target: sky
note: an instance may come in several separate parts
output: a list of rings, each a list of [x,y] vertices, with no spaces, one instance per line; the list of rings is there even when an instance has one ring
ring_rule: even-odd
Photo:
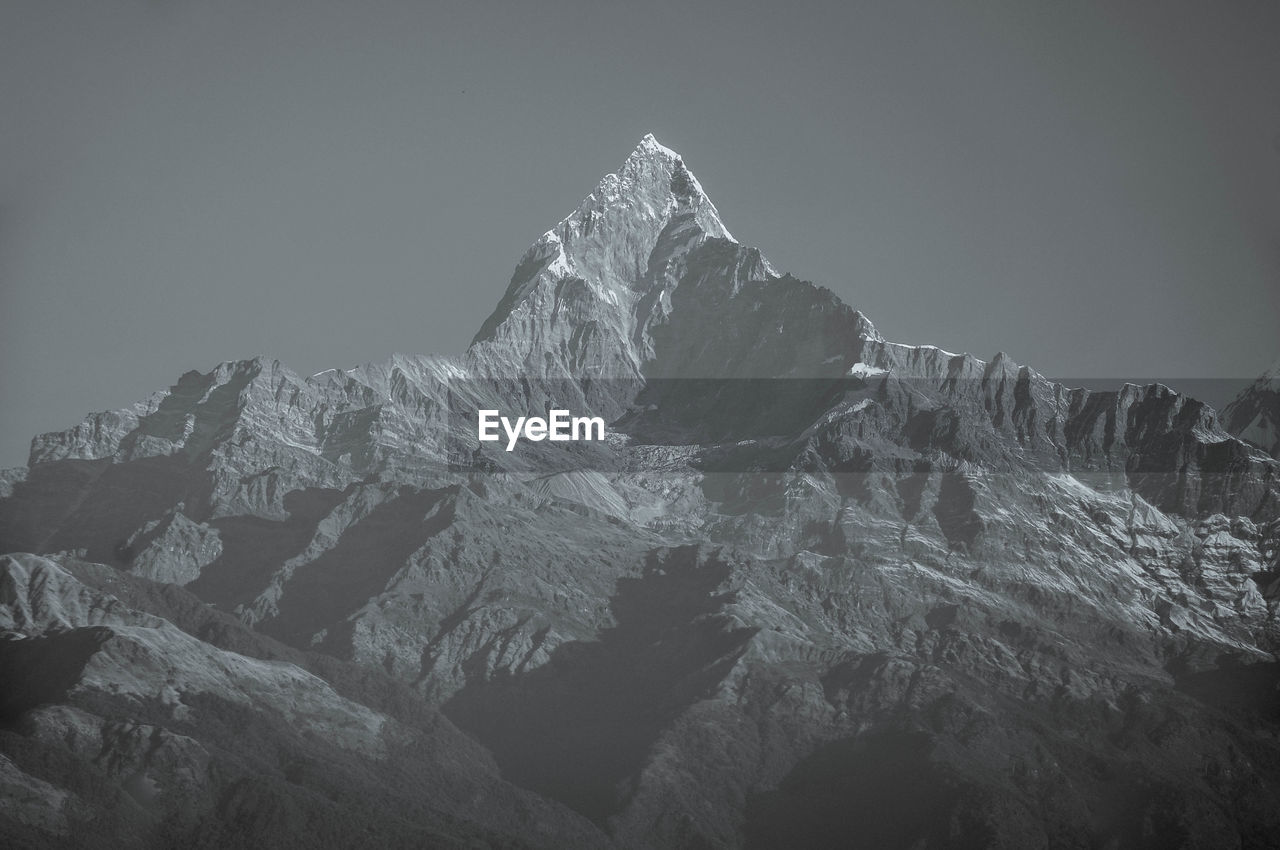
[[[776,267],[828,287],[869,316],[887,338],[989,356],[1000,350],[1052,377],[1252,378],[1280,357],[1280,5],[1268,0],[1113,2],[680,3],[201,0],[10,0],[0,5],[0,467],[23,464],[33,434],[72,426],[90,411],[121,407],[174,383],[181,373],[259,354],[277,357],[303,375],[407,353],[460,353],[501,296],[519,255],[623,160],[647,131],[682,154],[739,241],[760,247]]]

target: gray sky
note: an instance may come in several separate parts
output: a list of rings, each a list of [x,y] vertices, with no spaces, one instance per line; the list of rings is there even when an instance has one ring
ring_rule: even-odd
[[[1253,377],[1280,354],[1280,3],[1267,0],[1201,2],[763,3],[345,2],[9,0],[0,6],[0,467],[23,463],[33,433],[72,426],[87,411],[122,406],[174,382],[181,372],[259,353],[277,356],[303,374],[404,353],[460,352],[501,295],[519,254],[622,161],[646,130],[683,154],[738,239],[761,247],[777,267],[830,287],[893,338],[988,356],[1000,349],[1051,376]]]

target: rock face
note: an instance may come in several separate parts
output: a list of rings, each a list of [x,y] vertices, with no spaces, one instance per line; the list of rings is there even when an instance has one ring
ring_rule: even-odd
[[[19,555],[0,558],[0,629],[0,673],[6,685],[0,708],[5,759],[0,763],[0,782],[6,789],[0,833],[8,847],[115,847],[236,846],[246,842],[308,846],[519,844],[594,847],[608,840],[582,817],[500,780],[488,756],[430,709],[404,694],[383,675],[290,650],[215,612],[183,590],[73,559]]]
[[[1272,457],[1280,458],[1280,362],[1278,362],[1223,409],[1223,420],[1229,430],[1238,437],[1267,451]]]
[[[0,621],[5,723],[0,732],[1,835],[11,845],[265,845],[300,829],[307,844],[689,847],[1114,847],[1272,846],[1280,828],[1276,605],[1280,597],[1280,466],[1256,422],[1275,422],[1269,378],[1223,413],[1157,384],[1104,392],[1061,386],[1000,353],[988,360],[884,340],[867,318],[823,288],[776,272],[758,250],[738,244],[681,158],[649,136],[571,214],[532,245],[467,352],[457,357],[408,357],[304,378],[264,358],[189,373],[147,401],[35,439],[27,468],[5,472],[1,501]],[[505,446],[476,440],[476,409],[540,415],[553,405],[609,420],[604,442]]]
[[[475,337],[470,355],[477,358],[497,357],[503,377],[513,373],[567,378],[576,381],[590,377],[628,378],[640,375],[655,352],[649,326],[672,313],[671,293],[686,269],[686,256],[709,242],[737,245],[720,221],[717,210],[679,156],[647,134],[616,174],[607,175],[575,211],[539,238],[521,258],[505,295]],[[757,274],[768,268],[756,251]]]

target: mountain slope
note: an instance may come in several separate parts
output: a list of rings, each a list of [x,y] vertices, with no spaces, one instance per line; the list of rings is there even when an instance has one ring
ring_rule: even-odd
[[[1280,361],[1258,378],[1255,382],[1224,408],[1222,417],[1227,429],[1236,436],[1265,450],[1273,457],[1280,457]]]
[[[21,554],[0,559],[0,583],[4,596],[0,669],[7,686],[2,731],[9,783],[65,791],[37,793],[27,809],[0,826],[11,846],[234,846],[252,834],[258,842],[295,842],[307,846],[356,846],[371,842],[395,846],[453,846],[479,840],[523,846],[600,846],[606,839],[579,818],[501,782],[483,753],[429,709],[370,674],[310,659],[210,614],[190,595],[90,565]],[[185,622],[186,629],[125,603],[104,586]],[[329,682],[298,664],[308,664],[376,708],[339,694]]]

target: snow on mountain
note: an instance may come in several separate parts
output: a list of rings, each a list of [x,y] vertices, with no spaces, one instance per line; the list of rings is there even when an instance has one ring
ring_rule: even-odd
[[[1272,366],[1222,410],[1222,420],[1227,430],[1236,436],[1267,451],[1273,457],[1280,458],[1280,360]]]
[[[679,154],[662,145],[650,134],[644,137],[616,173],[607,174],[575,210],[535,241],[521,259],[503,298],[477,334],[470,355],[485,362],[490,370],[515,367],[534,375],[630,378],[639,376],[648,350],[644,337],[649,321],[670,309],[670,293],[683,271],[684,256],[710,239],[737,244],[719,218],[719,213]],[[771,274],[771,267],[760,257],[758,274]]]

